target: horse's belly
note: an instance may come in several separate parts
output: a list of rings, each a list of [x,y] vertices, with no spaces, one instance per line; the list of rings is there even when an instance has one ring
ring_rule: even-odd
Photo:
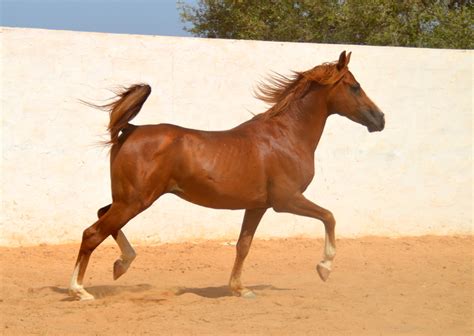
[[[204,181],[189,181],[178,183],[169,191],[181,198],[195,204],[207,207],[219,209],[239,209],[260,208],[267,207],[267,194],[264,187],[257,185],[250,185],[237,179],[232,182]]]
[[[174,162],[171,177],[172,184],[168,191],[190,202],[207,207],[223,209],[244,209],[265,207],[267,202],[266,176],[261,153],[257,146],[247,137],[241,134],[221,132],[212,133],[204,132],[197,132],[185,135],[176,143],[172,157]]]

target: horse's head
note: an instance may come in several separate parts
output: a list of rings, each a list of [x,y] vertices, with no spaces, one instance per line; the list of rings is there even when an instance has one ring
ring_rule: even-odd
[[[367,127],[369,132],[382,131],[385,125],[385,118],[382,112],[372,101],[366,94],[351,72],[348,69],[348,64],[350,59],[351,53],[346,54],[344,50],[340,55],[338,62],[335,66],[340,73],[340,78],[331,88],[328,98],[328,105],[329,113],[334,113],[345,116],[354,121]]]

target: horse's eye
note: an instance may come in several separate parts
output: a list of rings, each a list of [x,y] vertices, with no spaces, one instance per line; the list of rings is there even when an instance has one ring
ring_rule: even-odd
[[[356,94],[360,93],[360,91],[361,87],[359,83],[355,83],[357,84],[351,85],[351,90]]]

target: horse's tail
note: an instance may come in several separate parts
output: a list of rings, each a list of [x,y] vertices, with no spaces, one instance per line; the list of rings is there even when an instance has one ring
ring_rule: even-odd
[[[110,139],[107,143],[112,145],[117,143],[119,138],[119,133],[128,126],[128,124],[139,112],[151,92],[151,87],[146,84],[136,84],[129,87],[125,87],[117,92],[114,100],[110,103],[103,105],[96,105],[85,102],[87,105],[104,110],[108,111],[110,115],[110,121],[107,129],[110,134]]]

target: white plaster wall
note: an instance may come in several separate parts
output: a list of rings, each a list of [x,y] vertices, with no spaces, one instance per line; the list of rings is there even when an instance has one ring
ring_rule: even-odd
[[[110,203],[108,167],[108,150],[99,144],[106,136],[107,114],[81,105],[78,99],[100,102],[112,95],[107,89],[118,85],[146,82],[152,86],[153,91],[134,124],[167,122],[198,129],[227,129],[250,118],[250,112],[263,112],[265,105],[252,97],[252,89],[271,69],[286,74],[291,70],[305,70],[323,62],[336,60],[343,49],[353,51],[350,68],[368,94],[386,114],[387,127],[382,133],[370,134],[363,127],[339,116],[330,117],[316,154],[316,176],[305,196],[335,213],[338,236],[349,237],[372,235],[472,234],[472,119],[473,51],[286,43],[104,34],[41,30],[2,28],[1,36],[2,207],[0,233],[0,245],[79,242],[83,230],[94,222],[97,209]],[[148,210],[131,221],[124,229],[132,240],[153,243],[214,238],[237,239],[243,212],[206,209],[183,201],[172,195],[165,195]],[[258,237],[324,236],[323,226],[319,221],[268,211],[257,232]]]

